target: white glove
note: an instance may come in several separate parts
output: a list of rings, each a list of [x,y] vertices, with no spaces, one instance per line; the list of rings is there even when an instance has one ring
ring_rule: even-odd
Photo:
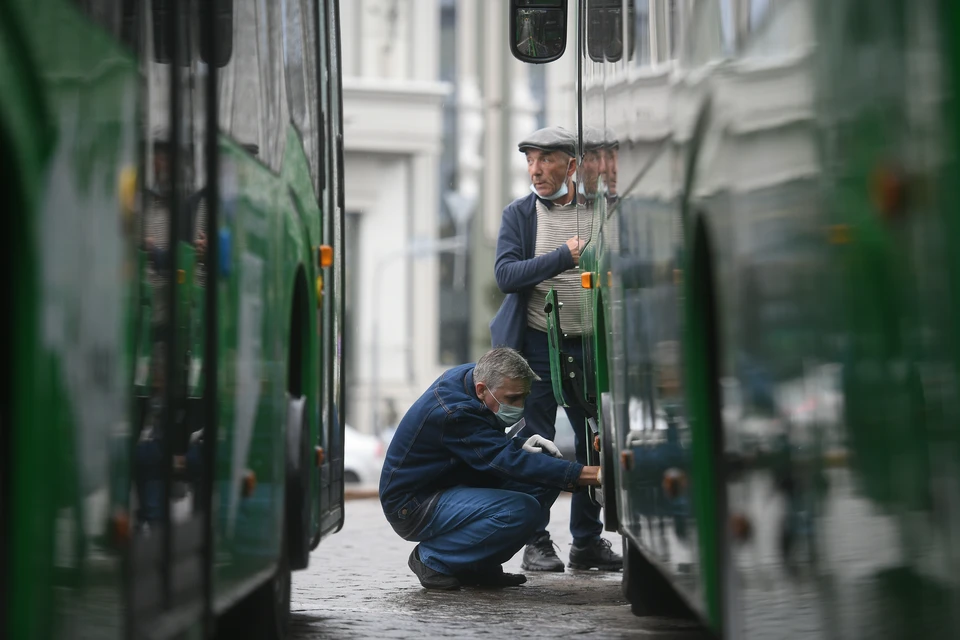
[[[556,458],[561,458],[563,457],[556,445],[551,441],[538,435],[534,435],[527,439],[522,448],[527,451],[533,453],[539,453],[545,450]]]

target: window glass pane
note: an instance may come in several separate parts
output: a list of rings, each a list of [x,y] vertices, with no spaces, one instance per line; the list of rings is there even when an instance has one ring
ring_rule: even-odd
[[[309,28],[316,20],[314,3],[309,0],[284,0],[283,49],[287,99],[291,120],[300,134],[304,152],[307,157],[315,193],[319,193],[321,157],[318,114],[316,43],[314,30]]]
[[[94,22],[101,26],[110,33],[116,36],[120,35],[122,25],[121,12],[121,7],[124,3],[123,0],[74,0],[80,10],[84,13]]]
[[[233,55],[228,64],[221,69],[218,77],[220,88],[219,120],[220,128],[273,170],[279,170],[285,145],[286,124],[289,120],[286,102],[282,59],[283,29],[280,3],[263,0],[235,0],[233,8]]]
[[[694,6],[690,19],[690,25],[687,30],[689,36],[684,46],[683,64],[689,67],[697,67],[732,53],[734,44],[733,11],[731,0],[703,0]]]
[[[632,56],[635,66],[649,66],[651,61],[650,22],[650,0],[632,0],[634,4],[633,21],[634,38],[633,39],[634,44]]]

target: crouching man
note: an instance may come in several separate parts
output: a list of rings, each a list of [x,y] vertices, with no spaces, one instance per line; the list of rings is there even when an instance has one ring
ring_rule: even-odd
[[[411,407],[399,424],[387,452],[379,487],[381,505],[388,521],[403,539],[418,542],[407,563],[426,589],[455,589],[463,585],[495,587],[520,585],[527,580],[523,575],[504,573],[501,566],[525,545],[562,490],[574,491],[580,486],[600,484],[600,468],[562,459],[554,443],[539,436],[512,439],[504,430],[522,419],[524,402],[537,376],[517,350],[500,347],[487,352],[475,363],[448,369]]]

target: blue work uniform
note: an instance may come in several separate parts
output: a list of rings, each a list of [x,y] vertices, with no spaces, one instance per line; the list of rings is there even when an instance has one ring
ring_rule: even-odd
[[[379,493],[384,514],[395,531],[404,539],[420,542],[420,559],[425,565],[444,574],[453,575],[466,571],[486,571],[492,563],[503,564],[522,548],[562,490],[575,491],[583,464],[521,449],[526,438],[508,438],[503,425],[476,395],[472,363],[447,370],[411,407],[400,422],[388,449],[380,480]]]

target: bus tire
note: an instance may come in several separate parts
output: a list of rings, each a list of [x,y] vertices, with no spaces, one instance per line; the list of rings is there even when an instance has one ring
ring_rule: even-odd
[[[617,471],[616,467],[617,461],[612,432],[613,411],[611,407],[613,400],[609,393],[604,393],[601,402],[603,421],[601,431],[601,456],[602,474],[606,481],[601,488],[603,500],[603,514],[604,527],[606,531],[615,532],[619,531],[620,525],[617,498],[619,488]]]
[[[306,396],[288,398],[287,425],[288,448],[286,462],[286,480],[285,505],[288,557],[291,570],[306,569],[309,563],[310,545],[310,469],[309,426]]]
[[[635,616],[644,617],[654,616],[687,619],[691,619],[695,617],[689,606],[677,593],[674,587],[631,541],[628,537],[623,536],[623,559],[622,592],[625,599],[630,603],[632,612]]]

